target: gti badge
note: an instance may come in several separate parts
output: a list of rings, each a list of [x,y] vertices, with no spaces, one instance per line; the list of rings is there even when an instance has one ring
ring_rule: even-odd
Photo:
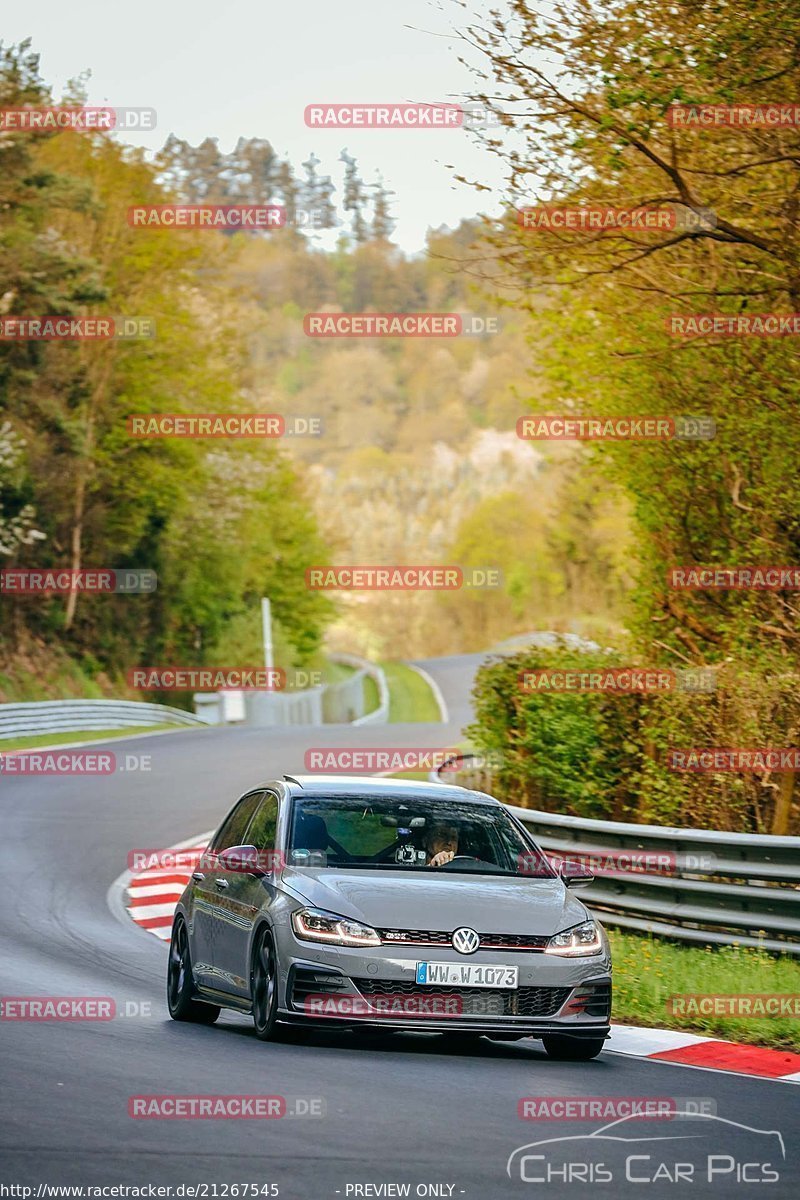
[[[456,951],[463,954],[471,954],[477,951],[480,945],[480,938],[477,932],[470,928],[466,927],[462,927],[455,930],[451,937],[452,944]]]

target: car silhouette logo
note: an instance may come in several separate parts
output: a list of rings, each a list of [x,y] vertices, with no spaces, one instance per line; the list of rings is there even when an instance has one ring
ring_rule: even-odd
[[[454,931],[451,939],[454,949],[460,953],[465,954],[472,954],[480,947],[480,938],[477,932],[470,928],[466,927],[462,927]]]
[[[701,1164],[707,1172],[715,1157],[709,1157],[707,1133],[731,1131],[731,1136],[741,1144],[744,1131],[774,1140],[763,1143],[765,1153],[770,1145],[774,1148],[775,1158],[779,1150],[781,1160],[786,1160],[785,1143],[781,1131],[759,1129],[709,1113],[683,1111],[677,1109],[669,1115],[671,1122],[688,1121],[690,1132],[658,1136],[645,1133],[638,1137],[626,1135],[640,1118],[637,1114],[630,1114],[611,1122],[588,1134],[578,1134],[540,1140],[519,1147],[512,1152],[507,1161],[507,1174],[513,1179],[512,1167],[516,1167],[523,1182],[541,1182],[525,1172],[529,1161],[532,1169],[541,1169],[541,1163],[547,1159],[543,1147],[565,1149],[567,1143],[577,1151],[576,1163],[585,1169],[589,1164],[589,1146],[600,1147],[604,1156],[611,1155],[614,1144],[620,1147],[621,1153],[649,1144],[657,1155],[659,1151],[658,1143],[691,1142],[700,1143]],[[725,1160],[734,1169],[735,1159],[730,1155],[719,1154],[720,1146],[713,1146],[719,1165]],[[681,1151],[682,1157],[690,1160],[691,1152],[688,1148]],[[648,1159],[649,1155],[641,1154],[638,1158],[643,1165]],[[770,1183],[778,1179],[778,1174],[773,1172]],[[668,1147],[664,1144],[663,1155],[668,1155]],[[691,1162],[684,1162],[683,1167],[692,1167]],[[535,1155],[525,1153],[534,1150],[538,1151]],[[756,1157],[762,1157],[753,1147]],[[703,1123],[707,1123],[706,1130],[702,1130]],[[705,1150],[705,1164],[701,1157]],[[642,1182],[654,1182],[645,1178]],[[771,1167],[772,1163],[762,1164]]]

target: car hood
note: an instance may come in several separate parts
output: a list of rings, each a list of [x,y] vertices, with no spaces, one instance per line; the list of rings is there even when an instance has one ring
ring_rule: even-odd
[[[452,931],[460,926],[468,926],[483,934],[492,933],[551,935],[588,918],[586,909],[565,887],[559,878],[538,879],[469,874],[456,876],[413,871],[408,872],[341,870],[335,868],[309,869],[288,868],[283,873],[283,883],[293,892],[313,906],[361,921],[374,927]]]

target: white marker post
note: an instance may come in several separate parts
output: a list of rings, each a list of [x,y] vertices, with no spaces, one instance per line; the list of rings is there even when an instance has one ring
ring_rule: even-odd
[[[271,610],[270,600],[263,597],[261,602],[264,655],[264,660],[268,681],[271,677],[270,674],[273,668],[273,650],[272,633]]]

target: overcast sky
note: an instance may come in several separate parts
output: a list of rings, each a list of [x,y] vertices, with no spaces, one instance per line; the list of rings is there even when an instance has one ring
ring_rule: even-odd
[[[89,69],[89,103],[154,107],[159,115],[156,133],[126,136],[128,141],[156,149],[171,131],[194,144],[209,136],[218,138],[222,151],[231,149],[240,135],[266,137],[280,156],[289,158],[299,175],[302,161],[313,151],[321,161],[318,171],[340,179],[339,151],[345,146],[358,160],[360,173],[368,184],[380,170],[393,196],[393,213],[398,223],[392,239],[411,252],[422,248],[427,227],[451,225],[487,206],[487,196],[453,181],[452,163],[468,177],[500,185],[500,166],[465,130],[313,130],[304,125],[304,106],[314,102],[445,101],[466,97],[471,75],[457,62],[458,46],[451,27],[459,12],[455,5],[421,0],[234,0],[227,4],[217,0],[139,0],[129,5],[107,0],[36,0],[36,4],[10,6],[4,15],[2,39],[8,43],[30,36],[41,55],[42,74],[58,99],[67,80]]]

